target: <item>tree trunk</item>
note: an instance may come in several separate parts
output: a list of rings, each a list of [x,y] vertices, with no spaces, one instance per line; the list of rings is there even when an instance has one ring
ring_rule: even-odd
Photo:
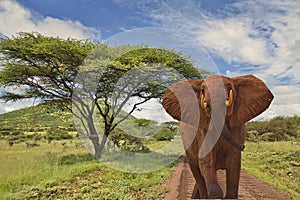
[[[109,132],[110,132],[109,130],[105,130],[104,134],[103,134],[101,143],[99,143],[99,136],[96,131],[97,130],[93,129],[94,131],[92,135],[91,133],[91,139],[94,147],[95,155],[94,154],[95,159],[99,160],[99,158],[100,160],[106,143],[108,138]]]
[[[108,135],[107,133],[104,133],[102,139],[101,143],[99,143],[99,136],[97,135],[92,136],[92,138],[91,139],[94,147],[95,155],[94,154],[95,159],[99,160],[100,158],[101,160],[102,153],[104,149],[105,145],[107,141]]]
[[[92,139],[92,141],[94,148],[95,153],[94,158],[98,160],[102,157],[101,156],[102,152],[100,150],[100,146],[99,141],[97,136],[97,139]]]
[[[102,152],[100,150],[99,137],[96,130],[92,121],[90,125],[89,123],[90,138],[93,144],[95,153],[94,155],[95,159],[99,160],[101,158],[101,154]]]
[[[95,158],[99,160],[100,159],[106,143],[107,141],[108,136],[109,132],[105,131],[105,133],[103,135],[102,140],[100,146],[99,144],[97,151],[95,148]]]
[[[99,136],[96,130],[93,120],[92,116],[89,116],[88,126],[90,134],[90,138],[93,144],[94,148],[94,153],[95,151],[94,158],[98,160],[101,159],[101,156],[106,143],[108,137],[109,131],[108,132],[106,127],[103,135],[101,143],[99,143]]]

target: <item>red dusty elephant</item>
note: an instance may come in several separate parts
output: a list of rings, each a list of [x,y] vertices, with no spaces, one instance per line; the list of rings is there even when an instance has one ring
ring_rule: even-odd
[[[216,170],[221,169],[226,170],[226,194],[225,198],[232,199],[238,198],[238,189],[241,165],[241,152],[244,148],[245,136],[245,123],[251,119],[257,116],[268,108],[274,97],[263,81],[252,75],[242,76],[234,78],[230,78],[216,75],[213,75],[204,80],[193,80],[177,82],[166,91],[162,103],[165,110],[175,119],[180,121],[180,132],[188,159],[191,170],[196,181],[193,192],[192,198],[224,198],[224,194],[217,181]]]

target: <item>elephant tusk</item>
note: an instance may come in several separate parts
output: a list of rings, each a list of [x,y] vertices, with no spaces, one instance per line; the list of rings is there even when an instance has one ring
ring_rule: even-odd
[[[207,102],[204,101],[204,95],[201,95],[200,103],[201,107],[205,109],[207,106]]]
[[[229,92],[229,97],[225,102],[226,106],[228,106],[228,107],[232,105],[233,99],[233,93],[232,88]]]

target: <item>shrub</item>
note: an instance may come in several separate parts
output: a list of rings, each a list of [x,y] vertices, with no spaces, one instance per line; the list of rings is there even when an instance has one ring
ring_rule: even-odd
[[[144,126],[142,127],[147,126],[151,124],[156,124],[157,122],[152,120],[140,118],[136,118],[133,120],[134,122],[135,123],[139,126]]]
[[[247,140],[252,141],[258,140],[271,141],[293,140],[297,140],[296,141],[300,139],[300,117],[296,116],[290,117],[285,117],[279,116],[267,121],[256,121],[247,123],[247,134],[246,136]],[[256,132],[258,133],[256,134],[252,134]]]
[[[25,140],[25,136],[22,132],[22,134],[16,135],[10,135],[6,137],[6,139],[8,142],[9,146],[13,146],[13,144],[17,144],[21,142],[24,142]]]
[[[134,152],[148,152],[150,151],[148,147],[144,146],[144,145],[141,139],[137,137],[132,136],[125,133],[122,130],[118,129],[110,133],[110,138],[116,146],[124,150]]]
[[[174,137],[175,136],[174,132],[172,132],[169,128],[165,127],[163,127],[158,133],[153,136],[157,141],[171,141]]]
[[[59,128],[55,127],[52,127],[47,130],[47,135],[44,137],[47,139],[48,143],[51,143],[51,141],[56,140],[70,139],[74,138],[72,136],[68,134],[68,132]]]
[[[247,137],[246,135],[248,141],[255,142],[259,140],[259,135],[258,131],[254,130],[251,130],[247,131],[247,135],[246,133]]]

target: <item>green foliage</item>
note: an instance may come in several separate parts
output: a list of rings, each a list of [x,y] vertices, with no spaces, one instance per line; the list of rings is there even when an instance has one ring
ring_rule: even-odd
[[[129,135],[123,132],[122,130],[118,129],[111,133],[109,137],[116,146],[124,150],[132,152],[149,152],[150,150],[145,146],[144,146],[143,142],[140,138]]]
[[[24,142],[26,137],[25,136],[22,132],[21,134],[15,135],[11,134],[5,137],[5,138],[7,141],[10,147],[11,145],[11,147],[15,144],[17,144],[21,142]]]
[[[158,133],[153,136],[157,141],[171,141],[174,137],[177,134],[173,134],[175,133],[167,127],[163,127]]]
[[[99,80],[98,94],[108,94],[112,92],[111,85],[116,83],[128,70],[137,67],[142,69],[145,64],[154,64],[173,68],[188,79],[203,78],[207,73],[194,67],[190,58],[172,50],[149,48],[145,46],[130,46],[110,47],[106,44],[94,44],[87,40],[63,39],[56,37],[48,37],[36,32],[29,33],[21,32],[11,38],[0,38],[0,48],[2,68],[0,72],[0,82],[2,86],[22,86],[24,93],[5,92],[1,98],[7,101],[28,98],[39,98],[45,100],[57,100],[61,102],[70,102],[73,92],[74,81],[80,66],[84,64],[87,71],[90,66],[96,66],[101,73],[103,78]],[[154,93],[160,90],[157,85],[148,85],[149,89],[142,91],[147,92]]]
[[[31,33],[20,32],[15,36],[11,38],[0,38],[0,44],[1,62],[3,67],[0,72],[0,82],[2,86],[22,86],[23,93],[5,92],[1,98],[7,101],[12,100],[16,100],[26,98],[40,98],[44,100],[60,99],[65,101],[70,100],[72,93],[71,89],[72,83],[77,73],[78,68],[95,45],[86,40],[84,41],[72,39],[65,40],[57,37],[47,37],[35,32]]]
[[[155,125],[157,122],[153,120],[146,119],[140,118],[135,118],[134,117],[133,122],[139,126],[143,126],[142,127],[150,125]]]
[[[299,141],[300,139],[300,117],[296,116],[288,117],[284,117],[280,116],[274,118],[269,121],[255,121],[247,123],[247,135],[246,133],[247,140],[252,141],[277,141],[292,140]]]
[[[66,131],[56,127],[52,127],[47,130],[47,135],[45,137],[46,139],[49,143],[54,140],[61,140],[68,139],[72,139],[73,137],[66,132]]]
[[[159,64],[159,65],[175,69],[187,79],[203,79],[209,73],[193,66],[191,58],[179,52],[172,50],[168,50],[161,48],[150,48],[141,46],[140,48],[129,51],[125,53],[114,61],[112,64],[115,67],[123,69],[130,69],[137,66],[142,68],[144,63],[153,64]]]
[[[177,135],[178,131],[178,122],[171,121],[169,122],[165,122],[161,125],[159,130],[158,133],[153,136],[153,138],[157,141],[171,141]]]
[[[76,132],[73,120],[74,120],[73,115],[69,112],[61,109],[61,108],[49,103],[41,103],[36,106],[25,108],[0,115],[0,137],[8,142],[10,146],[23,142],[30,141],[46,140],[50,143],[54,140],[72,139],[76,135],[72,136],[69,132]],[[149,150],[140,138],[126,134],[119,128],[112,132],[111,138],[115,145],[121,148],[129,151],[144,152],[150,151]],[[128,119],[132,121],[128,124],[132,124],[143,127],[149,125],[149,130],[157,122],[145,119],[140,119],[130,116]],[[126,130],[130,128],[131,127],[127,127]]]
[[[299,169],[300,165],[300,143],[288,141],[289,142],[265,142],[255,143],[247,142],[245,151],[243,152],[242,161],[242,168],[254,175],[259,179],[272,185],[278,189],[282,192],[289,195],[293,199],[300,199],[300,190],[299,186],[300,178],[300,173]]]
[[[164,126],[171,130],[173,132],[177,132],[178,130],[178,122],[174,121],[170,121],[168,122],[164,122],[163,125]]]

